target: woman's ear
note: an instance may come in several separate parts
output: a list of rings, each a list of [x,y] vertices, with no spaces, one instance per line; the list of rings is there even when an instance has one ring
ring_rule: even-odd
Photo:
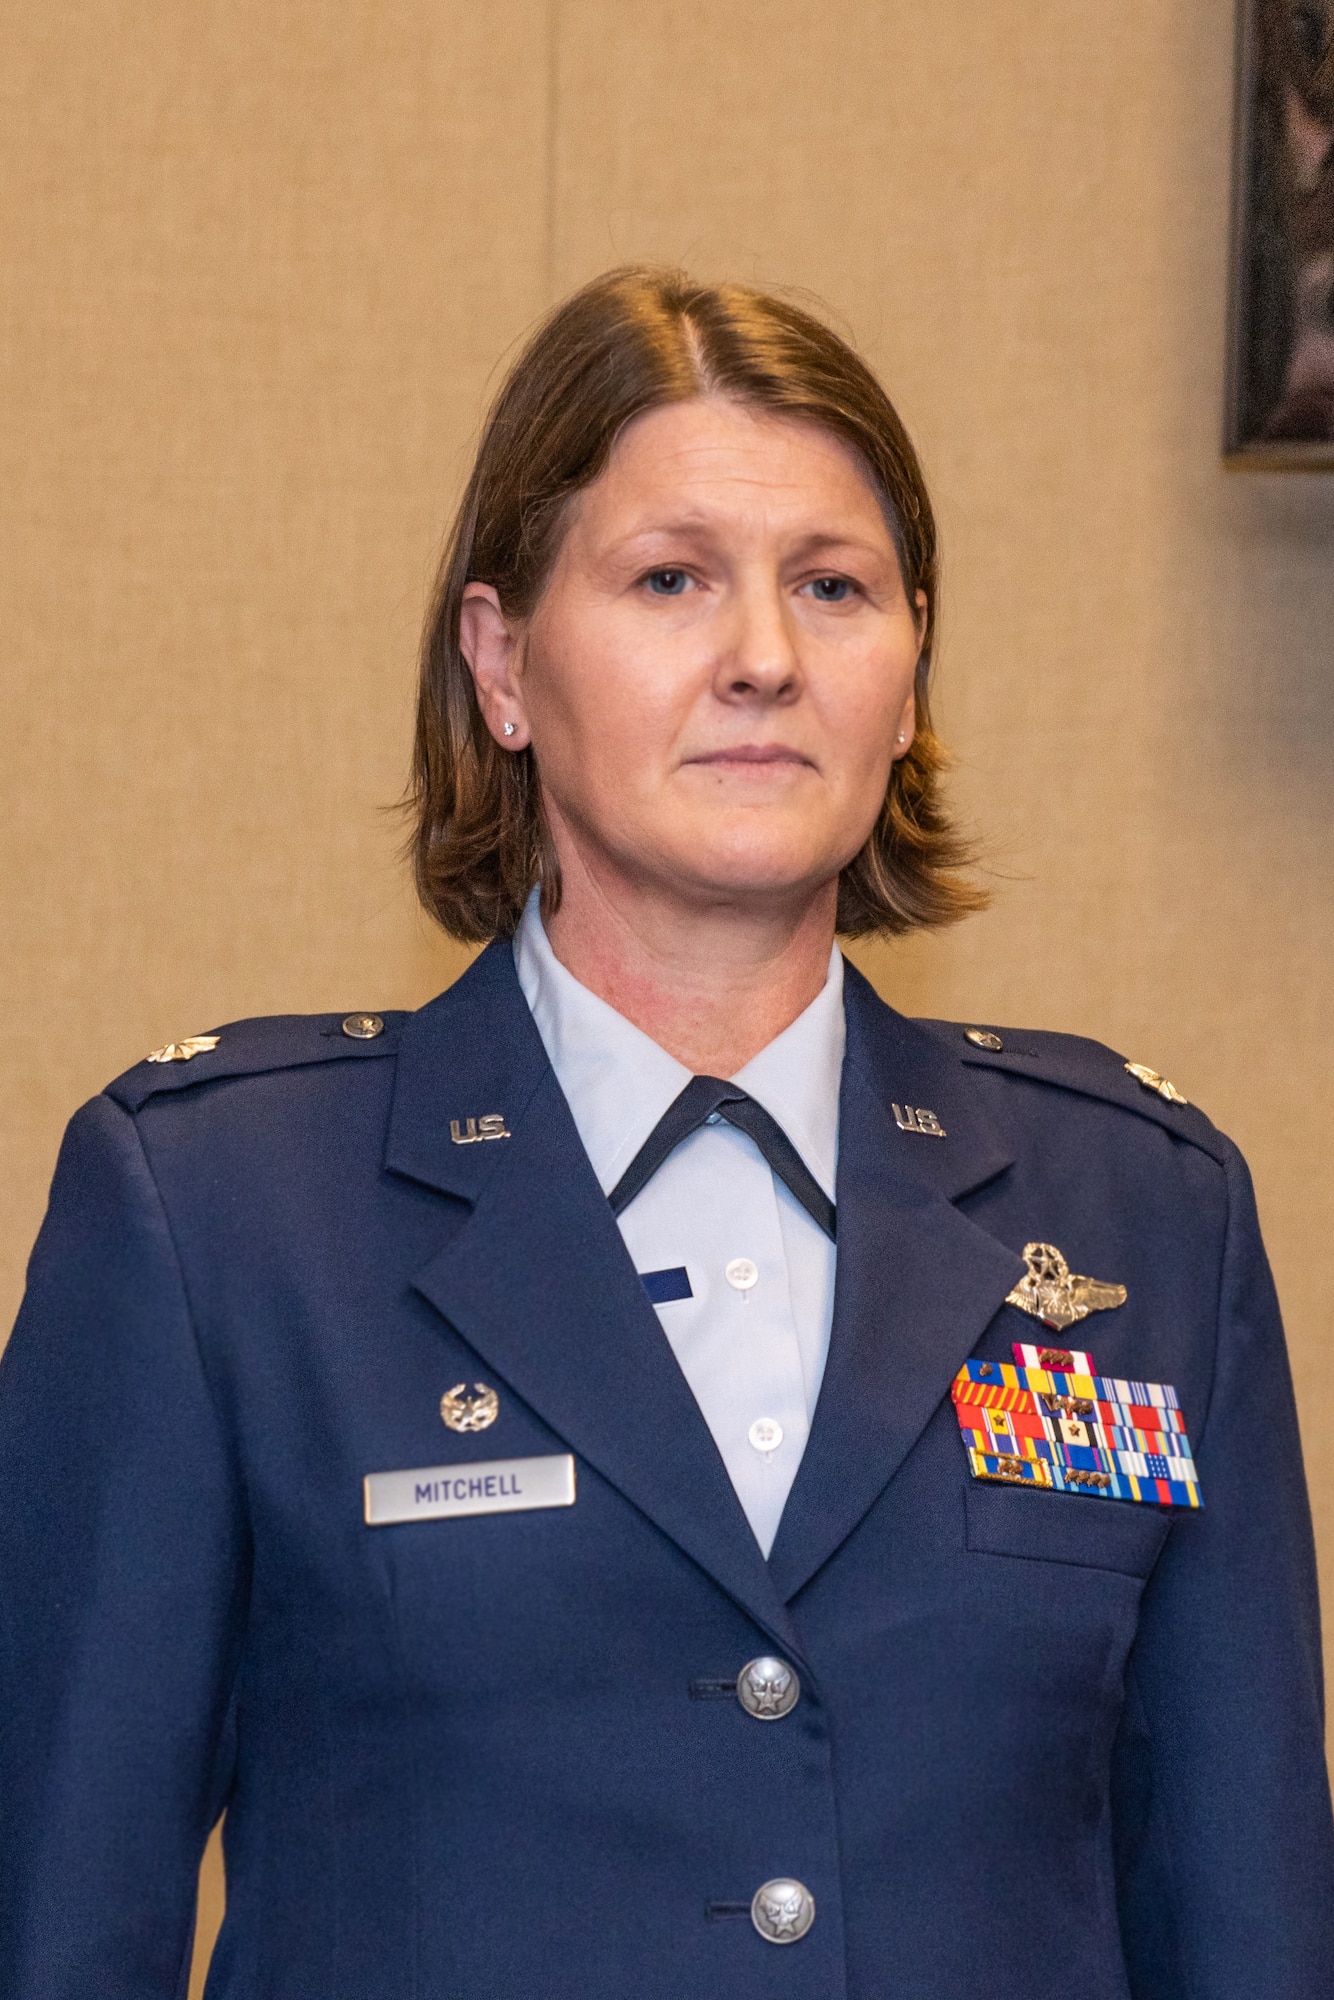
[[[909,752],[914,738],[916,717],[915,691],[910,691],[899,717],[892,749],[892,761],[897,761]]]
[[[897,722],[892,754],[894,762],[906,755],[913,743],[916,724],[916,681],[910,690]],[[928,604],[925,592],[917,590],[914,601],[914,617],[917,630],[919,656],[926,632]]]
[[[460,611],[459,644],[472,676],[478,702],[489,732],[504,749],[516,751],[526,748],[531,739],[519,684],[514,671],[521,644],[520,632],[504,614],[495,587],[472,581],[465,586]]]

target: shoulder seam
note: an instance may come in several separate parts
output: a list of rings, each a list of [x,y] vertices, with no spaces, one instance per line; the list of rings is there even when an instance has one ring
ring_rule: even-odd
[[[917,1024],[954,1051],[963,1066],[1069,1091],[1106,1103],[1155,1125],[1215,1159],[1224,1169],[1235,1151],[1232,1142],[1217,1129],[1198,1105],[1165,1099],[1157,1089],[1140,1081],[1119,1051],[1090,1037],[1068,1035],[1056,1031],[982,1027],[925,1018]],[[968,1039],[970,1035],[990,1034],[1003,1044],[998,1050]],[[1045,1047],[1022,1046],[1030,1039],[1044,1043]]]
[[[150,1186],[172,1254],[192,1344],[220,1434],[227,1435],[211,1374],[206,1364],[199,1336],[197,1317],[177,1237],[137,1120],[125,1107],[117,1103],[117,1108],[127,1123]]]
[[[103,1092],[133,1115],[154,1098],[175,1095],[198,1086],[335,1062],[381,1060],[397,1053],[402,1026],[411,1017],[405,1010],[374,1018],[380,1024],[372,1036],[351,1036],[343,1030],[342,1023],[355,1017],[332,1014],[260,1017],[228,1024],[197,1040],[213,1044],[156,1066],[146,1057],[106,1085]]]

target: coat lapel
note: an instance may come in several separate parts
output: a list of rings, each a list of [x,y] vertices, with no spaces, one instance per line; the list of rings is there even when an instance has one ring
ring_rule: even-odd
[[[491,946],[458,983],[413,1020],[402,1041],[386,1165],[392,1170],[470,1201],[472,1214],[416,1279],[416,1287],[515,1392],[578,1453],[718,1582],[789,1653],[800,1654],[798,1641],[706,1425],[640,1284],[522,996],[507,943]],[[505,1118],[509,1139],[459,1146],[450,1139],[451,1122],[498,1112]]]
[[[982,1231],[953,1205],[959,1196],[1002,1173],[1012,1157],[978,1107],[960,1065],[940,1042],[887,1008],[852,967],[846,969],[847,1046],[841,1091],[838,1183],[838,1261],[830,1352],[810,1437],[769,1561],[779,1594],[789,1602],[857,1525],[896,1471],[950,1388],[949,1383],[1024,1270],[1021,1259]],[[894,1103],[930,1109],[946,1132],[944,1140],[902,1130],[893,1114]]]

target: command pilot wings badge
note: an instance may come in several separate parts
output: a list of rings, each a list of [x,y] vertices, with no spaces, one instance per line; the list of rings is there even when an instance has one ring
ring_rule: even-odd
[[[1006,1301],[1059,1331],[1087,1317],[1091,1312],[1115,1308],[1125,1303],[1127,1292],[1125,1286],[1103,1282],[1071,1272],[1061,1251],[1049,1243],[1033,1242],[1026,1245],[1023,1253],[1028,1273],[1006,1297]]]

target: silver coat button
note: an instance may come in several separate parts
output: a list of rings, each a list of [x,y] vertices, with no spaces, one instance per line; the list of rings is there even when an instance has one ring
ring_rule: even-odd
[[[749,1662],[742,1668],[737,1680],[737,1698],[749,1716],[763,1720],[780,1719],[788,1715],[796,1705],[800,1696],[800,1681],[796,1672],[786,1661],[770,1656],[763,1656]]]
[[[1004,1048],[1002,1038],[993,1032],[975,1028],[971,1028],[965,1031],[965,1038],[974,1046],[994,1052],[999,1052]]]
[[[356,1013],[345,1017],[342,1023],[342,1033],[349,1038],[370,1040],[377,1037],[384,1032],[384,1020],[376,1014]]]
[[[755,1892],[751,1907],[752,1923],[766,1941],[777,1944],[795,1943],[809,1931],[815,1916],[815,1904],[811,1893],[801,1882],[787,1878],[776,1878],[765,1883]]]

